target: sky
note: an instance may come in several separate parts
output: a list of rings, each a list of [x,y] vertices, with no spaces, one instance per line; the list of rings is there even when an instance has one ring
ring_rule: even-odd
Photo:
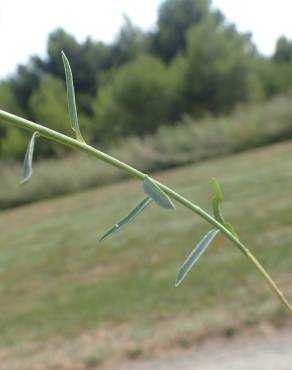
[[[90,35],[94,40],[112,41],[120,28],[123,18],[123,14],[127,14],[136,25],[145,30],[153,28],[157,17],[158,6],[163,0],[148,0],[144,1],[132,0],[52,0],[48,1],[32,0],[0,0],[0,43],[1,47],[0,68],[0,79],[13,72],[18,64],[25,63],[30,55],[45,55],[46,41],[49,33],[58,27],[62,27],[68,32],[72,34],[80,41]],[[213,0],[213,7],[219,8],[225,15],[229,21],[235,23],[240,31],[252,31],[253,39],[262,54],[269,55],[273,52],[277,38],[282,34],[292,39],[292,0]]]

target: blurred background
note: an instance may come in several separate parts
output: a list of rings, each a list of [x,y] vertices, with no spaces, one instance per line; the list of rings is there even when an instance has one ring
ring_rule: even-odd
[[[292,201],[292,43],[291,2],[284,0],[271,1],[191,0],[149,0],[142,2],[132,0],[23,2],[2,0],[0,6],[0,109],[25,117],[68,135],[72,135],[67,109],[65,81],[61,53],[63,49],[70,61],[73,72],[81,131],[87,142],[158,178],[209,211],[212,192],[209,179],[215,175],[222,184],[225,201],[224,212],[232,222],[244,242],[255,252],[290,299],[292,295],[291,223]],[[1,300],[0,331],[0,369],[60,369],[71,370],[137,368],[154,369],[156,365],[146,365],[149,358],[160,358],[169,352],[199,350],[206,339],[244,336],[247,343],[257,332],[269,337],[274,351],[273,338],[284,347],[292,338],[286,336],[288,317],[253,269],[233,247],[220,236],[181,287],[174,289],[174,280],[181,264],[209,226],[181,208],[170,214],[153,206],[119,235],[98,246],[98,236],[125,215],[143,197],[140,185],[115,169],[56,144],[40,139],[36,144],[33,179],[26,187],[18,187],[23,159],[30,135],[0,122],[0,288]],[[176,366],[163,360],[161,369],[188,369],[179,362]],[[221,369],[253,369],[251,364],[242,367],[229,363]]]

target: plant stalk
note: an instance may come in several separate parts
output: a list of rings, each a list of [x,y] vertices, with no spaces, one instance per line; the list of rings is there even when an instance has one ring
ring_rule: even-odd
[[[60,133],[41,125],[1,110],[0,111],[0,121],[32,132],[38,132],[40,136],[78,150],[107,163],[119,169],[140,180],[144,181],[146,174],[103,152],[77,140]],[[198,215],[214,227],[220,230],[254,265],[257,270],[262,276],[272,291],[280,302],[292,316],[292,307],[284,296],[268,273],[252,253],[232,234],[220,223],[205,211],[182,196],[170,188],[153,179],[152,179],[166,194],[179,203]]]

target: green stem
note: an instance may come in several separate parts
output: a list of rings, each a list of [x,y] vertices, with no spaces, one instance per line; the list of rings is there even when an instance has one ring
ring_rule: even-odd
[[[146,175],[142,172],[122,162],[115,158],[84,143],[62,134],[43,126],[28,120],[0,110],[0,120],[5,123],[34,132],[39,132],[40,136],[86,153],[122,170],[132,176],[143,181]],[[210,224],[221,231],[255,266],[257,270],[262,276],[281,303],[287,310],[292,315],[292,307],[267,272],[251,252],[233,235],[220,223],[205,211],[182,196],[173,190],[153,179],[164,192],[179,203],[198,215]]]

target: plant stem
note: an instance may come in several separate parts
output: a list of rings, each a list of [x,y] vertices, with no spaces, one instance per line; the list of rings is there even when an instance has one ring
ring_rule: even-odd
[[[0,110],[0,121],[21,128],[34,132],[36,131],[43,137],[88,154],[113,166],[118,168],[136,178],[143,181],[145,178],[146,174],[122,162],[115,158],[84,143],[67,136],[43,126],[28,120]],[[281,303],[292,316],[292,307],[267,272],[251,252],[233,235],[220,223],[205,211],[182,196],[173,190],[157,181],[152,179],[166,194],[179,203],[198,215],[210,224],[221,231],[252,263],[265,280],[273,292]]]

